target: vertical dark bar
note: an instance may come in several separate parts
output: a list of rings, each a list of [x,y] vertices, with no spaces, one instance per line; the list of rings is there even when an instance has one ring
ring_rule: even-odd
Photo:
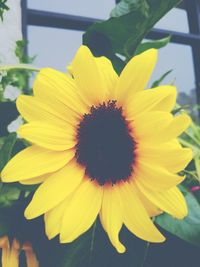
[[[27,0],[21,0],[21,16],[22,30],[22,34],[23,40],[27,41],[26,42],[24,48],[24,54],[27,55],[28,55],[28,31],[27,16],[28,12],[27,11]],[[30,93],[29,92],[29,79],[27,76],[25,86],[23,89],[23,92],[26,94]]]
[[[198,0],[185,0],[185,5],[187,13],[189,26],[190,32],[194,34],[200,35],[200,1]],[[200,104],[200,42],[195,42],[191,44],[192,46],[193,59],[195,72],[196,91],[197,99],[198,104]],[[200,111],[199,114],[200,116]]]
[[[21,0],[21,10],[22,26],[22,33],[23,39],[27,41],[28,40],[27,25],[27,0]],[[26,55],[28,53],[27,48],[27,44],[25,47],[25,51],[24,51]]]

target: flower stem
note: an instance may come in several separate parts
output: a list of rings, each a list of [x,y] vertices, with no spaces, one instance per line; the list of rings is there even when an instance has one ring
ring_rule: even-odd
[[[146,247],[145,248],[143,260],[141,264],[141,267],[144,267],[148,254],[149,249],[150,245],[150,242],[146,242]]]
[[[0,65],[0,71],[6,71],[18,69],[22,69],[26,70],[35,71],[37,72],[41,70],[40,69],[30,65],[26,64],[18,64],[16,65]]]
[[[96,220],[93,226],[92,233],[91,242],[90,249],[89,262],[89,266],[93,266],[91,265],[92,261],[92,255],[94,247],[95,232],[96,230]]]

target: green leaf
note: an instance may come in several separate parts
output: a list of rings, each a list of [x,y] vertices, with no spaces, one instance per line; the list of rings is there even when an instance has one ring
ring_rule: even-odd
[[[150,41],[140,44],[137,48],[135,52],[135,55],[139,54],[147,50],[152,48],[159,49],[164,47],[170,42],[171,38],[171,36],[170,36],[157,40]]]
[[[92,25],[83,36],[83,44],[87,45],[92,51],[95,56],[100,56],[104,55],[112,60],[116,57],[116,52],[129,58],[133,56],[136,49],[148,32],[150,31],[157,21],[161,18],[170,10],[180,2],[180,0],[148,0],[144,1],[128,0],[122,0],[114,9],[111,14],[116,16],[102,22],[98,22]],[[124,5],[124,9],[118,7]]]
[[[154,81],[151,87],[152,88],[154,88],[160,85],[163,80],[172,72],[172,69],[168,71],[163,74],[158,80]]]
[[[16,141],[16,134],[14,133],[12,133],[8,135],[8,138],[7,136],[3,145],[0,150],[0,170],[2,170],[2,169],[9,160],[11,156],[12,150]]]
[[[0,193],[0,207],[11,207],[15,201],[17,201],[20,195],[20,189],[14,186],[16,185],[13,184],[1,184]]]
[[[12,206],[13,202],[17,200],[19,197],[20,193],[20,189],[14,186],[14,184],[6,184],[0,183],[0,207],[8,207]],[[0,169],[1,171],[11,157],[11,156],[13,149],[14,146],[16,142],[16,135],[15,133],[11,133],[5,138],[4,143],[1,148],[0,151]]]
[[[187,217],[185,219],[181,220],[176,219],[167,214],[159,215],[161,216],[156,217],[156,223],[169,232],[190,243],[195,245],[200,246],[200,206],[198,202],[194,196],[189,192],[185,190],[185,197],[188,205],[189,213]]]
[[[111,12],[110,16],[113,17],[118,17],[122,15],[128,14],[130,12],[138,10],[139,11],[145,16],[148,17],[149,7],[149,5],[147,1],[145,0],[131,0],[133,1],[125,0],[121,0]]]
[[[90,257],[90,248],[92,240],[93,233],[93,229],[90,229],[87,233],[80,237],[68,246],[67,245],[66,250],[65,257],[63,258],[63,262],[60,267],[77,267],[82,265],[83,263],[84,262],[88,264],[82,266],[86,266],[89,265]]]

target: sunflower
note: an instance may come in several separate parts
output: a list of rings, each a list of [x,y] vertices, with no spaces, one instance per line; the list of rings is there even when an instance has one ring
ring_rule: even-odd
[[[179,219],[184,218],[187,214],[187,206],[183,195],[176,186],[185,178],[177,174],[191,161],[192,153],[190,149],[181,147],[177,138],[190,124],[190,119],[185,113],[174,117],[171,112],[176,102],[176,87],[168,85],[145,90],[157,60],[157,51],[152,49],[132,58],[119,76],[115,72],[110,61],[104,57],[94,57],[86,46],[81,46],[69,68],[69,73],[65,74],[50,68],[43,68],[37,76],[33,86],[34,96],[21,95],[17,100],[17,109],[28,123],[19,128],[18,134],[33,144],[19,153],[6,165],[1,175],[4,182],[13,182],[18,181],[24,184],[40,184],[25,212],[25,218],[31,219],[44,214],[46,233],[50,239],[59,234],[61,243],[67,243],[74,240],[89,229],[99,215],[101,223],[114,247],[122,254],[126,249],[119,239],[119,233],[123,224],[136,236],[150,242],[163,242],[165,239],[152,222],[151,218],[162,212],[166,212]]]

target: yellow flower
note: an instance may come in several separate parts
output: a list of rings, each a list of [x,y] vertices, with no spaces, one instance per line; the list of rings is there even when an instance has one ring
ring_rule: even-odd
[[[111,242],[118,252],[123,253],[125,249],[118,236],[123,224],[134,234],[140,238],[152,242],[162,242],[166,240],[153,224],[151,217],[156,215],[163,211],[168,213],[177,218],[182,219],[187,215],[187,207],[184,198],[176,185],[183,181],[184,177],[177,175],[188,163],[192,157],[190,149],[182,148],[177,138],[189,125],[190,119],[185,113],[175,117],[170,113],[176,102],[176,88],[170,85],[162,86],[149,90],[144,90],[155,66],[157,57],[157,50],[151,49],[133,58],[126,66],[119,77],[115,72],[110,61],[104,57],[95,58],[87,47],[81,45],[70,67],[70,76],[49,68],[42,69],[36,78],[33,89],[35,96],[20,96],[17,101],[18,110],[28,123],[22,126],[18,131],[19,135],[34,144],[15,156],[7,165],[2,172],[2,178],[4,182],[10,182],[19,181],[24,184],[32,184],[41,183],[25,212],[26,219],[31,219],[45,213],[45,223],[47,236],[51,239],[60,233],[60,242],[65,243],[71,242],[89,229],[99,214],[102,225],[109,236]]]
[[[19,257],[22,250],[25,252],[26,260],[27,267],[39,267],[38,262],[34,253],[32,249],[32,246],[27,242],[22,245],[24,246],[20,246],[20,244],[17,239],[13,239],[11,246],[7,236],[2,236],[4,237],[0,237],[0,247],[2,250],[2,262],[1,260],[2,267],[20,267],[19,262]]]

